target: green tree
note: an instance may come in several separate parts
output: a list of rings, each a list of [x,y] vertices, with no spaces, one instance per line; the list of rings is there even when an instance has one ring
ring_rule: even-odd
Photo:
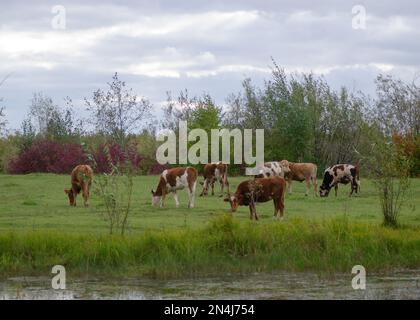
[[[136,130],[144,128],[149,124],[152,119],[151,109],[153,105],[145,98],[141,97],[134,93],[132,89],[128,89],[126,83],[120,80],[116,72],[112,78],[112,82],[108,83],[108,88],[105,92],[101,89],[96,90],[93,94],[92,100],[85,99],[87,109],[90,113],[89,121],[95,128],[96,132],[119,144],[123,148],[126,146],[128,135]]]

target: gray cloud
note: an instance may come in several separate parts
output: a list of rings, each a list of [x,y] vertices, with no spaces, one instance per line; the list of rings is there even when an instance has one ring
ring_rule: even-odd
[[[194,94],[209,92],[221,104],[229,93],[239,91],[243,78],[249,76],[258,84],[269,77],[271,56],[288,71],[311,71],[324,75],[334,87],[345,85],[352,89],[372,93],[374,89],[373,79],[380,72],[392,73],[409,81],[420,68],[420,42],[420,8],[416,1],[362,1],[337,4],[337,0],[313,4],[310,0],[296,1],[184,1],[104,1],[98,2],[60,1],[66,9],[67,27],[64,31],[51,29],[52,7],[57,1],[40,1],[36,4],[22,1],[2,3],[0,15],[0,76],[13,71],[12,75],[0,89],[11,127],[16,128],[25,115],[33,91],[43,91],[60,103],[66,95],[80,102],[98,87],[103,87],[116,70],[140,94],[147,96],[158,106],[166,98],[165,91],[175,92],[187,88]],[[352,7],[355,3],[364,5],[367,13],[366,30],[352,29]]]

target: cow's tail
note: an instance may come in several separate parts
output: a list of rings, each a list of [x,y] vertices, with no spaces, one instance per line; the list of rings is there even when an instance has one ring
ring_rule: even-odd
[[[356,180],[357,184],[358,192],[360,192],[360,166],[361,168],[360,163],[360,159],[359,159],[356,164],[355,166],[356,172]]]
[[[357,180],[360,180],[360,160],[358,160],[355,166],[356,172],[356,176]]]

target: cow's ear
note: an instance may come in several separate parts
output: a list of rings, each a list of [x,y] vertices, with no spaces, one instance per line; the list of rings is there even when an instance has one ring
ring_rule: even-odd
[[[66,194],[70,194],[71,192],[71,190],[69,189],[64,189],[64,191]]]
[[[223,201],[228,202],[230,202],[230,198],[227,197],[226,199],[225,197]]]
[[[151,190],[151,194],[154,195],[154,192],[152,188]]]

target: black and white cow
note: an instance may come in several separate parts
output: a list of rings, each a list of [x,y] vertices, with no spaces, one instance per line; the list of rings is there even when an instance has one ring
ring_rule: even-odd
[[[338,183],[345,184],[351,183],[351,189],[350,196],[355,192],[357,193],[360,187],[359,172],[359,163],[355,166],[350,164],[337,164],[330,167],[325,170],[324,175],[323,181],[319,191],[321,197],[327,197],[332,187],[334,187],[335,191],[335,194],[337,197]]]

